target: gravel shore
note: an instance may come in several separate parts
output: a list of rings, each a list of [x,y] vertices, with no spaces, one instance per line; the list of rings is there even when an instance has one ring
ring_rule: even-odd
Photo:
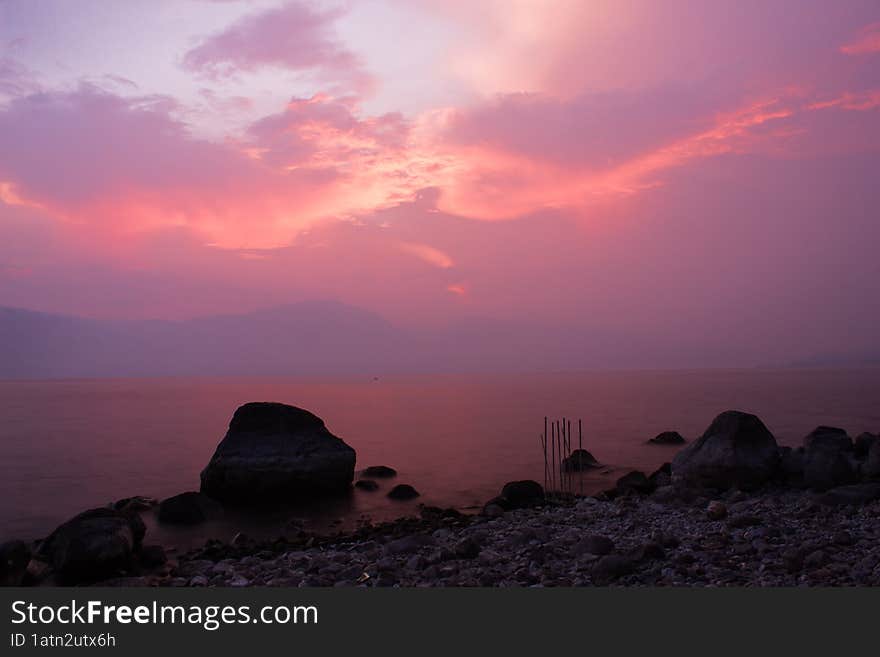
[[[806,491],[767,488],[752,494],[734,490],[714,499],[698,495],[671,495],[668,488],[647,496],[629,495],[610,500],[584,498],[565,504],[515,510],[496,517],[462,515],[452,510],[426,509],[420,519],[407,519],[363,529],[349,536],[309,537],[260,545],[241,540],[238,545],[214,543],[185,555],[169,565],[166,573],[118,583],[167,586],[514,586],[863,586],[880,584],[880,501],[858,504],[828,504],[829,500]]]

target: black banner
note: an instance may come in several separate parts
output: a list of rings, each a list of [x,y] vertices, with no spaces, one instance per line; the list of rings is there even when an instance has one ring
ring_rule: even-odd
[[[239,654],[247,650],[295,652],[341,650],[411,654],[442,649],[470,654],[490,645],[493,655],[500,651],[597,650],[629,651],[639,650],[714,653],[736,649],[751,652],[781,641],[786,651],[823,648],[838,651],[850,645],[861,629],[872,628],[880,593],[867,589],[756,590],[632,589],[127,589],[112,588],[20,589],[0,589],[3,609],[3,654],[34,654],[64,648],[124,655],[156,654],[160,651],[210,651],[211,655]]]

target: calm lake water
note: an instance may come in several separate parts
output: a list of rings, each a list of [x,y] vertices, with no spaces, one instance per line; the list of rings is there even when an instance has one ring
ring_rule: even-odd
[[[227,513],[222,521],[188,531],[162,529],[147,519],[152,540],[180,544],[203,540],[207,535],[227,537],[237,532],[278,535],[289,520],[300,518],[316,527],[352,526],[363,515],[379,520],[415,512],[417,503],[465,508],[477,506],[496,494],[505,481],[524,478],[544,479],[539,437],[545,415],[584,419],[585,446],[609,469],[591,473],[584,483],[591,492],[611,485],[623,469],[635,468],[648,471],[671,459],[677,448],[646,446],[645,441],[663,430],[679,430],[689,441],[700,435],[718,411],[737,409],[757,413],[782,444],[796,445],[820,423],[843,427],[853,436],[863,431],[880,432],[880,370],[855,370],[611,372],[452,377],[392,378],[377,380],[308,381],[271,379],[150,379],[0,382],[0,539],[40,537],[77,512],[134,494],[161,498],[199,487],[199,474],[223,435],[234,408],[247,401],[279,401],[305,407],[323,418],[330,430],[356,448],[358,468],[382,463],[396,468],[400,475],[375,493],[356,491],[349,497],[316,506]],[[423,495],[414,503],[391,502],[384,494],[394,482],[413,484]]]

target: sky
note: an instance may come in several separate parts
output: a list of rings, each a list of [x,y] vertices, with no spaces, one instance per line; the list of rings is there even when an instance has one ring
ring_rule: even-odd
[[[0,305],[96,318],[173,320],[326,298],[368,309],[399,325],[434,329],[476,319],[582,330],[648,335],[656,344],[698,342],[708,364],[745,366],[840,352],[878,352],[880,208],[880,6],[876,1],[754,0],[699,2],[676,0],[129,0],[0,0]]]

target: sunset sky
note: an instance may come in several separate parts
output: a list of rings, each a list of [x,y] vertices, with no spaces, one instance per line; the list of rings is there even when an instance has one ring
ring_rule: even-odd
[[[101,318],[179,318],[244,311],[305,300],[331,299],[369,309],[400,325],[435,327],[468,318],[524,322],[697,339],[743,363],[822,353],[876,349],[880,310],[880,5],[877,1],[749,0],[370,0],[294,2],[275,0],[0,0],[0,305]]]

